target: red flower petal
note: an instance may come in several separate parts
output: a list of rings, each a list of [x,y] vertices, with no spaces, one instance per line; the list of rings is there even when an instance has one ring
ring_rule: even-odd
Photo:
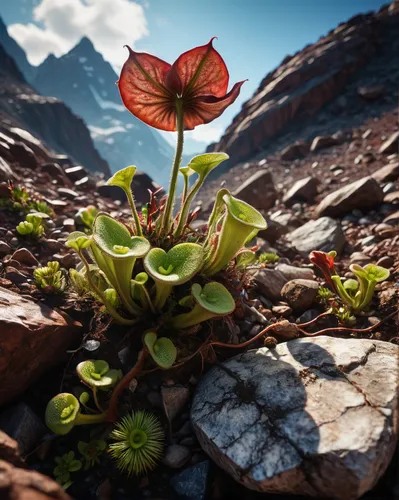
[[[170,64],[152,55],[144,53],[136,53],[128,46],[129,56],[123,67],[118,84],[122,100],[127,109],[131,112],[138,118],[149,125],[162,130],[174,131],[176,127],[175,109],[173,105],[174,98],[164,85],[166,75],[171,67]]]
[[[186,129],[191,130],[199,125],[208,123],[220,116],[226,108],[234,102],[239,95],[241,86],[246,81],[242,81],[235,84],[230,92],[222,97],[206,96],[194,98],[192,104],[188,103],[184,105],[184,121]]]
[[[180,55],[173,65],[182,82],[183,92],[188,88],[195,95],[213,95],[217,97],[221,97],[225,95],[227,91],[229,79],[229,74],[226,65],[218,52],[212,46],[213,37],[208,44],[194,48]]]

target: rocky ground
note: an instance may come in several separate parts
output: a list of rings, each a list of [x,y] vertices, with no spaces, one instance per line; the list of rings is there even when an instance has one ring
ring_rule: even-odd
[[[274,498],[272,492],[322,496],[332,489],[330,475],[339,470],[340,483],[336,485],[337,498],[357,498],[372,487],[389,463],[395,447],[396,383],[398,320],[397,313],[375,329],[362,332],[335,332],[337,344],[326,349],[327,337],[311,340],[316,350],[311,362],[301,359],[301,343],[296,356],[286,342],[297,334],[288,328],[272,333],[280,343],[276,351],[265,348],[256,355],[275,358],[276,366],[265,363],[271,380],[278,380],[278,388],[248,385],[248,380],[260,381],[264,375],[251,374],[240,355],[226,364],[226,376],[233,383],[236,369],[245,390],[226,399],[227,380],[220,392],[207,390],[207,382],[216,388],[220,375],[211,370],[203,380],[200,359],[181,370],[143,377],[124,403],[157,411],[169,432],[162,466],[150,475],[132,482],[123,479],[108,459],[89,472],[79,473],[69,491],[74,498],[166,498],[215,499],[230,498]],[[338,271],[349,276],[349,263],[377,262],[392,272],[388,281],[380,285],[370,313],[358,318],[356,328],[368,328],[397,311],[399,262],[398,191],[398,142],[392,139],[393,115],[389,113],[349,133],[338,134],[338,139],[318,138],[305,159],[287,161],[275,156],[234,170],[228,181],[241,199],[247,199],[266,214],[271,227],[258,237],[259,248],[278,253],[280,260],[255,273],[253,286],[230,322],[215,323],[218,337],[233,344],[250,340],[265,327],[276,322],[305,323],[325,310],[316,300],[317,282],[321,283],[307,257],[311,249],[338,250]],[[66,157],[53,158],[42,144],[31,144],[29,135],[2,135],[3,142],[10,144],[10,157],[1,164],[2,181],[11,177],[16,185],[25,186],[32,196],[47,202],[55,214],[46,221],[46,237],[36,243],[17,236],[15,227],[22,218],[21,212],[4,208],[0,211],[0,250],[2,257],[0,308],[1,364],[0,426],[19,443],[20,453],[29,466],[51,476],[55,457],[71,449],[70,439],[53,439],[43,424],[43,411],[49,398],[61,389],[70,391],[76,384],[72,367],[89,356],[105,357],[126,371],[134,360],[136,346],[127,341],[121,327],[108,329],[106,338],[98,334],[99,326],[91,324],[90,304],[78,303],[73,295],[46,297],[33,285],[32,272],[39,265],[57,259],[65,270],[76,265],[75,257],[64,245],[67,234],[79,226],[77,210],[91,204],[118,217],[127,217],[130,209],[120,200],[82,167],[73,166]],[[256,428],[272,433],[279,429],[297,435],[296,442],[275,436],[273,445],[281,457],[272,469],[268,458],[264,466],[257,462],[261,447],[252,450],[251,440],[259,441]],[[15,467],[4,465],[8,488],[31,488],[47,491],[58,487],[41,476],[39,487],[26,470],[19,471],[20,457]],[[395,475],[397,455],[374,490],[361,497],[365,499],[392,498],[398,493]],[[332,465],[328,456],[336,456],[338,444],[330,440],[337,431],[350,438],[345,461]],[[217,405],[219,417],[226,412],[238,428],[223,429],[223,418],[213,421],[213,413],[201,403],[203,397]],[[234,350],[219,349],[205,359],[205,372],[215,362],[235,356]],[[281,416],[266,425],[267,413],[254,414],[264,407],[280,409]],[[337,326],[336,318],[329,316],[308,331]],[[304,429],[295,428],[299,410],[310,416]],[[246,427],[241,429],[233,411],[241,411],[244,404]],[[73,435],[76,440],[89,440],[87,431],[82,428]],[[145,195],[144,179],[135,187],[140,199]],[[34,156],[28,155],[21,145],[36,147]],[[315,356],[335,352],[333,361]],[[272,394],[280,394],[286,394],[282,401],[272,401]],[[365,433],[368,426],[377,429],[366,439]],[[1,184],[2,196],[6,196],[8,186]],[[383,385],[370,388],[372,379]],[[229,474],[244,484],[239,488]],[[250,346],[263,347],[261,339]],[[342,367],[333,373],[328,365]],[[359,462],[359,453],[369,458]],[[11,462],[3,451],[0,456]],[[10,454],[10,444],[3,448]],[[301,402],[290,404],[301,396]]]

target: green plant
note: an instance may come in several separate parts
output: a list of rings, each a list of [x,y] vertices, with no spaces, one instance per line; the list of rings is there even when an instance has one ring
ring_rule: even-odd
[[[161,457],[163,450],[164,434],[159,421],[154,415],[142,411],[138,411],[130,414],[122,418],[110,435],[110,439],[114,441],[109,447],[110,454],[115,460],[118,468],[129,475],[139,475],[154,468]]]
[[[97,440],[95,439],[88,442],[78,441],[78,448],[79,452],[85,460],[85,465],[84,470],[87,470],[95,465],[101,463],[99,458],[106,448],[108,444],[103,440]]]
[[[25,221],[20,222],[17,226],[16,230],[20,236],[30,236],[35,239],[38,239],[44,234],[45,230],[43,222],[43,217],[39,212],[34,214],[30,214],[26,215]]]
[[[25,213],[34,212],[40,212],[52,217],[54,216],[54,212],[45,201],[38,200],[24,187],[16,186],[13,182],[9,182],[6,196],[0,199],[0,205],[15,211],[21,211]]]
[[[260,254],[258,258],[258,262],[261,264],[271,264],[275,263],[279,260],[279,256],[276,254],[272,252],[264,252]]]
[[[103,422],[107,415],[103,413],[92,415],[81,413],[79,400],[73,395],[68,393],[60,393],[50,400],[46,407],[45,416],[45,422],[49,429],[56,434],[60,435],[64,435],[70,432],[74,426],[79,425],[94,424]]]
[[[376,284],[388,279],[390,271],[382,267],[372,264],[368,264],[363,267],[356,264],[351,265],[350,268],[357,280],[353,279],[342,280],[340,276],[336,273],[334,261],[337,252],[331,252],[327,254],[323,252],[311,252],[310,259],[316,266],[320,268],[326,281],[330,284],[334,291],[340,298],[343,303],[347,308],[354,313],[364,311],[372,300]]]
[[[84,208],[79,209],[76,215],[77,219],[81,222],[81,224],[85,226],[87,230],[91,231],[95,218],[96,217],[98,213],[98,209],[91,205]]]
[[[252,260],[253,252],[245,246],[259,231],[267,228],[265,218],[249,204],[236,198],[226,188],[218,192],[208,225],[208,235],[195,231],[191,226],[196,214],[191,208],[196,195],[211,172],[230,157],[221,152],[198,155],[181,168],[185,130],[211,121],[220,115],[237,97],[243,82],[239,82],[227,93],[228,73],[223,60],[213,47],[212,41],[185,53],[172,66],[148,54],[137,53],[129,49],[129,57],[124,66],[118,83],[123,103],[136,117],[156,128],[177,132],[176,154],[172,167],[168,195],[162,199],[157,199],[157,191],[150,194],[149,202],[139,213],[131,187],[137,168],[131,165],[115,173],[106,183],[123,189],[131,208],[132,222],[123,222],[106,213],[95,213],[94,209],[80,212],[81,220],[93,230],[91,235],[76,231],[69,235],[66,244],[77,252],[83,266],[69,277],[72,285],[83,297],[89,287],[92,296],[102,304],[100,311],[107,311],[118,324],[130,326],[140,322],[151,330],[143,336],[143,345],[134,368],[117,383],[112,394],[107,419],[111,421],[115,419],[118,396],[149,357],[161,368],[168,369],[176,362],[177,350],[169,336],[158,336],[159,332],[169,331],[172,336],[177,334],[176,330],[197,325],[212,318],[228,315],[234,311],[235,303],[229,289],[237,289],[229,275],[231,266],[237,265],[245,273],[244,255]],[[183,177],[184,185],[180,209],[174,213],[178,175]],[[181,313],[182,303],[191,303],[191,311]],[[190,288],[191,296],[182,302],[181,298]],[[219,273],[224,273],[223,280],[227,287],[219,283]]]
[[[48,262],[46,266],[35,269],[33,273],[35,281],[37,287],[43,290],[43,292],[51,294],[59,294],[63,292],[65,288],[66,284],[66,280],[64,275],[60,268],[60,264],[56,261],[51,261],[53,262]]]
[[[148,350],[151,356],[154,361],[160,368],[165,369],[171,368],[175,361],[177,356],[177,352],[176,348],[173,343],[170,339],[165,337],[161,338],[158,338],[156,332],[147,332],[144,336],[144,343]]]
[[[53,471],[54,476],[56,480],[65,490],[70,487],[73,482],[71,479],[71,473],[80,470],[82,466],[82,461],[75,459],[75,455],[73,451],[71,451],[59,457],[55,457],[56,466]]]

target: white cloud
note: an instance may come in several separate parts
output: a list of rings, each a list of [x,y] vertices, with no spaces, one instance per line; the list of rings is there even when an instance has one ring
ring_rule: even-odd
[[[103,54],[104,58],[117,68],[121,66],[126,58],[126,53],[122,48],[124,44],[132,45],[144,36],[148,34],[147,23],[143,7],[134,2],[127,0],[43,0],[33,9],[33,19],[36,24],[13,24],[8,27],[9,34],[23,47],[27,54],[29,61],[33,64],[39,64],[51,53],[60,56],[67,52],[84,36],[89,37],[97,50]]]
[[[185,132],[185,139],[190,139],[197,142],[208,145],[213,142],[217,142],[221,137],[224,131],[224,127],[210,124],[203,125],[197,126],[194,130]],[[177,134],[176,132],[165,132],[161,131],[161,134],[167,139],[169,143],[175,145]]]

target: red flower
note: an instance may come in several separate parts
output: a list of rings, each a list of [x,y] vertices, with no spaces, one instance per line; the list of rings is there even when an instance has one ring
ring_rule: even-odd
[[[336,254],[335,252],[331,252],[328,254],[324,252],[320,251],[312,251],[309,256],[309,260],[319,268],[322,272],[325,279],[330,285],[334,287],[334,285],[331,279],[331,276],[336,274],[335,268],[335,264],[334,259]]]
[[[122,100],[127,109],[138,118],[149,125],[161,130],[176,131],[176,103],[180,100],[183,107],[185,129],[191,130],[198,125],[208,123],[220,116],[227,107],[233,103],[238,96],[243,81],[235,84],[231,91],[227,93],[229,74],[223,59],[213,47],[212,40],[206,45],[197,47],[184,53],[171,65],[156,57],[145,53],[137,53],[128,46],[129,56],[123,67],[118,84]]]

